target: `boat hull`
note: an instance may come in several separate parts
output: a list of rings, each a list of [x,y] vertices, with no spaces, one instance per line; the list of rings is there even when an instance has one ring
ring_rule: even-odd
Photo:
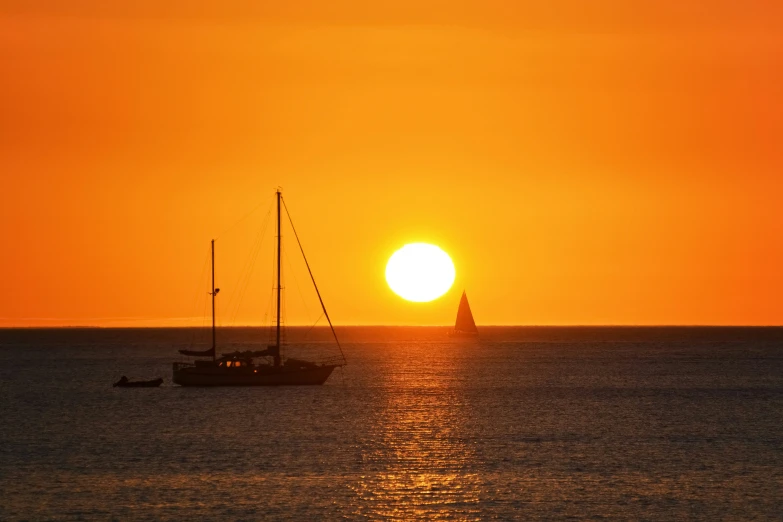
[[[461,339],[479,339],[479,332],[471,332],[457,331],[451,330],[448,335],[450,338]]]
[[[173,373],[173,382],[181,386],[213,387],[218,386],[278,386],[301,385],[323,385],[337,366],[335,365],[324,365],[310,368],[296,368],[274,367],[242,369],[234,369],[218,367],[201,367],[197,366],[175,367]]]
[[[130,388],[138,388],[159,387],[163,382],[163,378],[153,380],[149,381],[119,381],[113,384],[113,387]]]

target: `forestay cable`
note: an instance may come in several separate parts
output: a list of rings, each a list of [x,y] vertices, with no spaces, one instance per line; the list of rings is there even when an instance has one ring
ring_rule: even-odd
[[[300,240],[294,226],[292,219],[285,203],[284,199],[280,196],[288,218],[304,260],[317,294],[325,317],[326,317],[343,360],[343,364],[346,364],[346,360],[341,346],[332,323],[325,306],[308,261],[307,260]]]

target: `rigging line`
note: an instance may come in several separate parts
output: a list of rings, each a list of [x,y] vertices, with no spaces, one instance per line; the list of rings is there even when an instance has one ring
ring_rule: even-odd
[[[344,363],[346,362],[345,357],[332,323],[327,311],[319,290],[315,281],[313,273],[307,260],[300,240],[296,231],[291,217],[284,200],[281,195],[280,198],[286,211],[290,223],[301,252],[317,294],[324,314],[329,324],[335,340],[338,347]]]
[[[229,297],[228,302],[226,305],[227,315],[229,319],[229,324],[234,324],[235,311],[238,306],[237,303],[239,294],[242,292],[242,284],[245,279],[245,275],[256,248],[257,238],[255,238],[252,245],[250,247],[250,253],[243,264],[242,268],[237,275],[236,281],[229,291]]]
[[[242,285],[245,280],[250,263],[257,247],[259,243],[259,235],[262,234],[265,227],[268,213],[255,236],[248,256],[245,260],[242,270],[238,274],[235,284],[230,293],[230,298],[226,308],[230,312],[236,308],[236,299],[241,291]],[[236,314],[229,313],[230,318]]]
[[[209,250],[205,256],[200,277],[199,278],[199,287],[196,296],[194,300],[195,309],[196,311],[198,306],[199,300],[199,296],[203,290],[201,286],[204,281],[205,277],[207,264],[209,259]],[[196,331],[194,328],[192,331],[190,346],[191,348],[195,345]],[[202,327],[203,325],[203,315],[206,313],[203,310],[202,315]],[[204,296],[204,309],[206,305],[206,299]]]
[[[234,311],[234,315],[232,320],[236,319],[236,315],[237,316],[245,295],[249,286],[250,279],[255,266],[258,255],[261,249],[262,238],[260,238],[255,248],[255,252],[250,261],[250,262],[243,286],[241,288],[237,303]]]
[[[236,283],[237,293],[231,293],[232,297],[228,308],[233,311],[230,315],[231,324],[234,324],[239,312],[245,294],[249,285],[255,265],[257,259],[263,243],[264,234],[269,221],[268,219],[271,214],[271,207],[261,226],[251,249],[250,255],[246,261],[245,266]],[[234,302],[234,296],[238,299]]]
[[[271,279],[268,310],[269,312],[269,324],[264,326],[268,326],[268,344],[270,345],[274,342],[275,336],[275,331],[274,324],[276,316],[275,303],[275,294],[277,286],[276,283],[276,264],[277,246],[274,240],[277,236],[273,236],[273,244],[271,260]]]
[[[298,283],[298,279],[297,279],[290,259],[287,254],[283,249],[284,258],[288,264],[289,270],[293,277],[293,278],[307,315],[308,320],[311,316],[302,292],[301,287]]]
[[[262,330],[267,331],[267,344],[271,344],[271,340],[272,336],[271,332],[272,328],[271,329],[272,322],[271,313],[273,305],[273,293],[270,292],[262,324]]]
[[[305,333],[303,338],[305,339],[306,341],[310,333],[314,328],[323,316],[323,311],[316,320]]]
[[[207,301],[208,301],[205,296],[204,301],[204,303],[202,313],[202,321],[201,328],[202,330],[205,326],[206,318],[206,313]],[[210,294],[206,294],[204,295],[208,295]]]
[[[285,325],[287,318],[286,309],[287,311],[287,285],[285,285],[285,276],[283,275],[288,273],[283,271],[285,270],[285,265],[281,263],[280,267],[281,273],[280,291],[281,295],[280,305],[281,309],[280,317],[281,331],[280,337],[281,341],[281,345],[287,343],[287,329]],[[281,259],[286,257],[285,244],[281,242]]]
[[[264,201],[262,201],[251,210],[238,220],[228,227],[215,237],[215,240],[219,239],[223,235],[234,228],[251,215],[259,209],[264,203]]]

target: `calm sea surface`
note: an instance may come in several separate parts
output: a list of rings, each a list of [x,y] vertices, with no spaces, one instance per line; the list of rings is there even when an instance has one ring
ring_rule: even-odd
[[[171,385],[171,366],[177,349],[205,333],[182,330],[0,330],[0,519],[235,520],[485,520],[591,518],[667,520],[676,519],[741,519],[780,520],[783,516],[783,329],[611,328],[485,328],[482,342],[450,342],[442,329],[342,329],[348,365],[321,387],[186,389]],[[110,386],[121,374],[133,378],[165,377],[164,387],[154,389],[117,389]],[[254,329],[234,329],[220,334],[227,344],[238,347],[267,337]],[[307,334],[309,342],[324,338],[323,331]],[[329,345],[314,343],[304,349],[317,351]]]

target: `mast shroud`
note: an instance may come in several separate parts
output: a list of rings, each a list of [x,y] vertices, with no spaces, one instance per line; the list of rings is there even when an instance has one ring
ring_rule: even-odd
[[[211,242],[211,286],[212,308],[212,352],[213,362],[216,358],[216,341],[215,300],[216,296],[215,287],[215,252],[214,245],[215,241],[214,238]]]
[[[277,295],[276,318],[276,354],[274,357],[274,366],[280,366],[281,316],[281,238],[282,234],[281,229],[281,193],[279,189],[276,191],[277,205],[277,257],[276,261],[277,265]]]
[[[344,365],[346,364],[346,360],[334,328],[322,298],[308,261],[307,260],[303,247],[296,231],[289,211],[288,211],[287,206],[281,196],[280,197],[286,210],[286,214],[290,223],[307,268],[321,305],[322,306],[322,310],[328,322],[334,338],[340,352]]]

